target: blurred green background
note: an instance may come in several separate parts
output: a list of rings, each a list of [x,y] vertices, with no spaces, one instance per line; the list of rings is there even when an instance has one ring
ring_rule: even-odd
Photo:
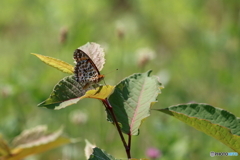
[[[152,69],[154,75],[159,75],[165,87],[153,108],[163,108],[180,103],[195,102],[201,102],[225,109],[240,117],[239,108],[240,50],[240,0],[229,1],[219,0],[137,0],[133,1],[123,0],[104,0],[100,1],[92,0],[87,1],[67,0],[58,1],[34,0],[1,0],[0,5],[0,62],[0,132],[9,142],[23,130],[39,125],[46,124],[52,131],[63,125],[65,135],[71,137],[79,137],[83,140],[76,144],[72,144],[57,148],[44,153],[28,157],[27,160],[53,159],[69,159],[73,160],[84,159],[84,138],[88,140],[117,158],[126,158],[125,152],[117,132],[112,124],[106,121],[106,116],[103,105],[99,101],[91,99],[84,99],[77,104],[61,110],[55,111],[37,107],[37,105],[48,97],[56,83],[67,75],[45,64],[29,53],[36,53],[54,57],[73,64],[72,54],[75,49],[88,42],[95,42],[101,44],[106,53],[106,63],[101,73],[106,75],[106,84],[115,85],[122,79],[134,73],[143,72]],[[145,120],[141,127],[139,136],[133,137],[132,150],[132,158],[144,158],[146,149],[150,147],[155,147],[162,151],[161,160],[204,159],[237,159],[237,157],[209,157],[210,151],[221,152],[232,152],[233,150],[209,136],[202,133],[173,118],[158,112],[151,112],[151,116]]]

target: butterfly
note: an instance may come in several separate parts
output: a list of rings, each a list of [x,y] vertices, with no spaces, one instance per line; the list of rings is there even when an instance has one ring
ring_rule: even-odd
[[[83,89],[87,89],[90,85],[96,84],[101,81],[104,77],[104,75],[101,75],[98,69],[95,64],[92,60],[86,53],[79,49],[76,49],[74,52],[74,53],[73,57],[76,63],[76,65],[74,69],[74,73],[75,75],[76,81],[83,85]]]

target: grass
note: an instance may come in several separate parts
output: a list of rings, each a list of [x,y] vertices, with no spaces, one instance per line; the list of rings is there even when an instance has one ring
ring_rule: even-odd
[[[106,84],[115,85],[123,78],[136,72],[144,72],[152,68],[154,74],[164,71],[169,75],[169,81],[164,84],[165,88],[159,98],[159,102],[154,105],[155,108],[163,108],[171,105],[193,101],[207,103],[225,109],[239,116],[238,112],[239,96],[238,82],[239,78],[240,58],[239,38],[240,31],[239,26],[238,1],[227,2],[211,0],[207,1],[192,1],[188,0],[172,1],[157,1],[153,0],[145,1],[82,1],[40,1],[21,0],[19,1],[1,1],[0,32],[1,63],[0,68],[1,77],[0,82],[0,132],[9,141],[23,130],[42,124],[46,124],[53,130],[64,124],[66,135],[89,140],[116,157],[126,157],[117,133],[112,125],[107,122],[102,104],[96,100],[86,99],[73,106],[57,111],[48,110],[43,108],[38,108],[36,105],[48,97],[56,83],[66,75],[42,63],[29,53],[36,53],[54,57],[73,64],[72,54],[75,49],[89,41],[99,43],[106,49],[106,65],[101,73],[106,74]],[[155,146],[161,150],[163,155],[162,159],[210,159],[209,151],[228,152],[233,151],[214,139],[168,116],[152,112],[152,116],[142,124],[140,135],[133,139],[132,154],[135,158],[145,157],[145,150],[149,147]],[[78,159],[83,159],[84,140],[77,144],[62,147],[37,156],[33,156],[32,159],[57,159],[61,158]],[[155,58],[143,68],[138,67],[136,53],[139,48],[149,48],[155,52]],[[70,121],[70,113],[81,110],[88,115],[88,121],[84,124],[76,125]],[[64,43],[59,43],[60,31],[63,27],[67,28],[68,36]],[[216,157],[221,160],[229,157]],[[166,74],[159,78],[164,79]],[[112,73],[118,67],[118,71]]]

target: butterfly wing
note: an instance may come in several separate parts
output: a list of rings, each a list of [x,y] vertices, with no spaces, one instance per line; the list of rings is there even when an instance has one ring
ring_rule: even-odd
[[[100,75],[100,73],[96,66],[89,56],[86,53],[79,49],[76,49],[73,56],[75,61],[76,61],[76,65],[74,69],[75,76],[77,81],[83,85],[83,88],[87,88],[88,86],[92,84],[97,83],[105,77],[102,75]]]

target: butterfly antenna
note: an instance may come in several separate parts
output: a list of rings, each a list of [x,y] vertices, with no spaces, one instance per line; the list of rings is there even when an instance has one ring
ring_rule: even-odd
[[[103,80],[105,85],[107,85],[104,79]],[[106,73],[108,74],[114,72],[112,71],[110,72]],[[118,70],[117,68],[116,71]],[[106,75],[105,73],[104,75]]]
[[[107,74],[111,73],[118,70],[117,68],[116,70],[108,72]],[[104,75],[106,75],[105,73]]]
[[[105,85],[107,85],[104,79],[103,80]]]

